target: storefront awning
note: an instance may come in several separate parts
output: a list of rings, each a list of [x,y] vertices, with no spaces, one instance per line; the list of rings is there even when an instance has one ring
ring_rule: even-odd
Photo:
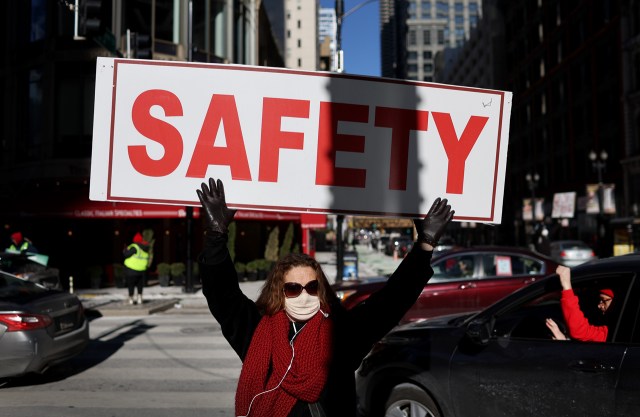
[[[187,206],[182,206],[124,202],[103,202],[103,201],[60,199],[65,202],[58,204],[51,204],[46,206],[34,202],[11,208],[5,206],[3,215],[15,216],[23,218],[28,217],[42,217],[88,219],[114,219],[169,218],[185,218],[187,214]],[[289,221],[298,223],[305,229],[326,227],[327,216],[323,214],[298,213],[267,211],[239,210],[235,216],[235,220]],[[193,218],[200,218],[200,207],[193,207]]]

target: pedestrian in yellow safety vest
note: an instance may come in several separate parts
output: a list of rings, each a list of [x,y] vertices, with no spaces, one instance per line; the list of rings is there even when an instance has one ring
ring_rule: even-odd
[[[147,270],[150,262],[149,243],[145,241],[140,233],[136,233],[132,243],[123,251],[125,270],[125,274],[128,290],[128,300],[129,304],[143,304],[142,296],[144,284],[146,280]],[[137,289],[137,296],[134,302],[134,290]]]
[[[7,252],[34,253],[39,253],[35,247],[29,239],[24,238],[21,232],[17,231],[11,235],[11,245],[7,248]]]

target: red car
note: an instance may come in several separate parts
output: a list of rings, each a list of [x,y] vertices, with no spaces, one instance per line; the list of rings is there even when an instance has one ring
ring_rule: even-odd
[[[539,253],[522,248],[491,246],[458,248],[435,254],[431,263],[435,273],[423,290],[418,300],[402,319],[401,323],[409,322],[431,317],[463,312],[476,311],[488,306],[516,290],[554,272],[558,264],[554,260]],[[384,286],[388,277],[373,277],[360,280],[343,281],[332,286],[346,308],[349,309],[362,302],[372,293]]]

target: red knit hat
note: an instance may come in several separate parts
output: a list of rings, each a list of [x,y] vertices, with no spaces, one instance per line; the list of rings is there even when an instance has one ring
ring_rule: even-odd
[[[600,294],[606,295],[611,298],[614,298],[614,294],[613,290],[606,288],[600,290]]]
[[[21,232],[16,232],[11,235],[11,239],[15,242],[21,242],[23,238]]]
[[[142,235],[140,233],[136,233],[133,239],[133,242],[136,243],[143,243],[144,241]]]

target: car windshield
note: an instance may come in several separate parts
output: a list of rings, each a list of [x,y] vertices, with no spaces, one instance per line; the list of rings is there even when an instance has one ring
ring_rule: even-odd
[[[46,270],[46,267],[30,260],[28,258],[20,256],[0,256],[0,270],[8,272],[17,275],[23,273],[34,272],[38,272]]]
[[[40,285],[6,274],[0,272],[0,300],[14,301],[16,297],[29,297],[41,294],[47,292],[48,290]]]

